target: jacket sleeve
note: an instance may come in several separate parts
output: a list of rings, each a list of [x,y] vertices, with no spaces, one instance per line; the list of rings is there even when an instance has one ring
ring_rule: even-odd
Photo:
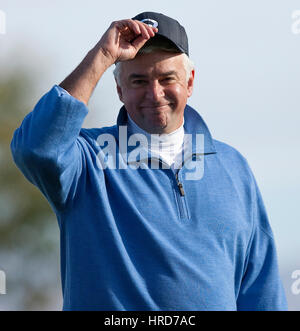
[[[49,92],[42,97],[35,107],[34,110],[25,117],[21,125],[15,132],[11,144],[11,149],[14,161],[28,180],[40,189],[55,210],[62,208],[66,203],[70,194],[75,188],[75,184],[81,172],[81,161],[82,155],[80,145],[77,139],[79,135],[81,127],[88,110],[84,103],[77,100],[60,87],[55,85]]]
[[[252,201],[253,221],[253,231],[248,250],[246,265],[237,301],[237,310],[249,310],[254,311],[259,310],[268,311],[287,310],[287,303],[282,283],[280,279],[277,256],[274,239],[262,198],[254,177],[253,176],[254,196]]]

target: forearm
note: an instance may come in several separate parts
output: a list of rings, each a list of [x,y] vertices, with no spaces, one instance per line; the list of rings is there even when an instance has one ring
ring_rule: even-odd
[[[58,85],[63,88],[67,91],[74,97],[79,100],[83,102],[87,105],[92,94],[98,82],[104,73],[114,62],[108,55],[104,53],[100,45],[98,43],[93,49],[89,51],[85,58],[83,60],[77,67],[64,81]]]
[[[154,36],[157,29],[141,22],[128,19],[113,22],[97,44],[87,55],[79,65],[59,86],[63,88],[67,91],[74,97],[87,105],[93,91],[101,77],[108,67],[117,61],[124,61],[132,59],[135,57],[138,51],[146,42],[149,38]]]

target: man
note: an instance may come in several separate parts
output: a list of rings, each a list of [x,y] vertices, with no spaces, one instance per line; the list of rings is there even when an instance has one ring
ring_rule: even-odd
[[[11,146],[14,160],[25,176],[43,192],[57,216],[61,234],[61,267],[64,310],[286,310],[286,301],[279,275],[274,240],[259,190],[246,160],[233,148],[212,138],[200,115],[186,104],[193,91],[194,69],[189,59],[188,42],[184,28],[176,21],[162,14],[145,12],[131,19],[113,22],[96,46],[90,51],[82,62],[59,86],[55,86],[40,101],[15,132]],[[82,123],[88,112],[87,104],[97,83],[103,74],[112,64],[116,64],[115,74],[118,94],[124,105],[121,109],[115,126],[97,129],[81,129]]]

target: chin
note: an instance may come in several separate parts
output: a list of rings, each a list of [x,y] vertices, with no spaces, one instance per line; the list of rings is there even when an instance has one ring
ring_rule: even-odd
[[[167,129],[167,125],[157,125],[155,126],[149,127],[147,131],[148,132],[152,134],[161,134],[166,133]]]

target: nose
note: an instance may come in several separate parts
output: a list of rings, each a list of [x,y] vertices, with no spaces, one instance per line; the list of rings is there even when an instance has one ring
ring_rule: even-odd
[[[165,96],[164,88],[163,87],[159,82],[159,81],[156,80],[151,82],[147,85],[146,98],[149,100],[157,102],[158,101],[163,97]]]

